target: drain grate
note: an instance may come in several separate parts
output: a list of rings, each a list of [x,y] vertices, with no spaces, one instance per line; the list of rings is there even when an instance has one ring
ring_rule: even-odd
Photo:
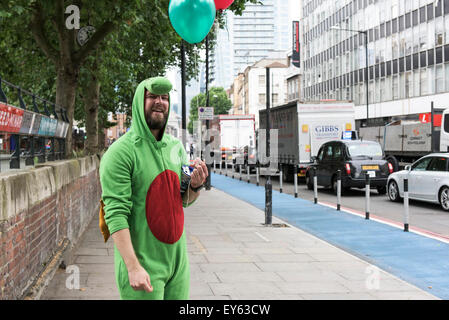
[[[274,223],[270,225],[269,225],[262,223],[262,225],[266,227],[281,228],[287,228],[290,227],[286,224],[280,223]]]

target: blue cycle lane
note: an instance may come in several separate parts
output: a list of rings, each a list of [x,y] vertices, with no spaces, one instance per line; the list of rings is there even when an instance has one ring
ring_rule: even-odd
[[[273,204],[272,211],[273,215],[304,231],[309,233],[370,263],[442,299],[449,300],[449,244],[444,242],[411,232],[405,232],[398,228],[372,220],[368,220],[343,211],[339,211],[322,205],[273,190]],[[221,175],[212,173],[211,179],[212,186],[248,203],[262,210],[265,210],[265,186],[259,186]]]

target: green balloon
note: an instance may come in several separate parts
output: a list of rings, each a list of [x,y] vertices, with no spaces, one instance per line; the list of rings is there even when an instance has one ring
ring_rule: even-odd
[[[172,25],[176,32],[186,41],[193,44],[200,42],[207,36],[214,22],[216,12],[214,0],[170,0],[169,9],[169,17]]]

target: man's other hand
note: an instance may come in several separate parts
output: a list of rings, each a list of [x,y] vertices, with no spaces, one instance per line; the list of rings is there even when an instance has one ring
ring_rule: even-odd
[[[194,160],[194,166],[193,164],[194,169],[191,175],[191,180],[190,185],[194,188],[196,188],[204,184],[208,175],[208,171],[205,162],[198,158]]]
[[[144,290],[147,292],[151,292],[153,291],[153,287],[151,286],[150,279],[149,275],[143,267],[139,265],[133,269],[128,271],[128,275],[130,284],[132,288],[136,291]]]

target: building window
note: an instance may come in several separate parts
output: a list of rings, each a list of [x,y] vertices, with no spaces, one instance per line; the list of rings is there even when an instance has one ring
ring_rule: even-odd
[[[439,47],[435,49],[435,56],[436,64],[442,63],[443,61],[443,47]]]
[[[436,93],[440,93],[444,92],[444,78],[443,65],[438,65],[437,67],[436,65],[435,76],[435,81],[436,89]]]
[[[412,76],[412,72],[407,72],[405,75],[405,98],[411,98],[413,95],[413,85]]]
[[[392,90],[391,81],[391,77],[387,77],[385,81],[385,101],[388,101],[392,99]]]
[[[420,80],[419,75],[420,75],[419,71],[414,71],[413,74],[414,90],[414,96],[419,96],[420,92]]]
[[[265,85],[265,75],[259,75],[259,87],[264,87]]]
[[[380,101],[382,102],[386,101],[385,98],[386,100],[385,89],[385,79],[381,79],[380,82]]]
[[[404,99],[405,97],[405,74],[403,73],[401,73],[399,79],[400,80],[399,85],[399,95],[400,99]]]
[[[428,88],[427,73],[427,69],[421,69],[420,72],[420,94],[421,96],[429,94],[428,93]]]
[[[449,91],[449,63],[446,63],[445,66],[445,79],[446,91]]]
[[[359,85],[360,90],[359,91],[359,98],[360,96],[359,100],[361,105],[365,104],[366,103],[365,92],[365,87],[362,83],[361,85]]]
[[[263,104],[262,105],[266,104],[265,94],[263,93],[261,94],[259,94],[259,104]]]
[[[399,97],[399,80],[398,76],[393,76],[392,93],[392,98],[393,100],[397,100]]]
[[[374,81],[370,81],[369,84],[369,103],[374,103],[374,92],[375,88]]]

